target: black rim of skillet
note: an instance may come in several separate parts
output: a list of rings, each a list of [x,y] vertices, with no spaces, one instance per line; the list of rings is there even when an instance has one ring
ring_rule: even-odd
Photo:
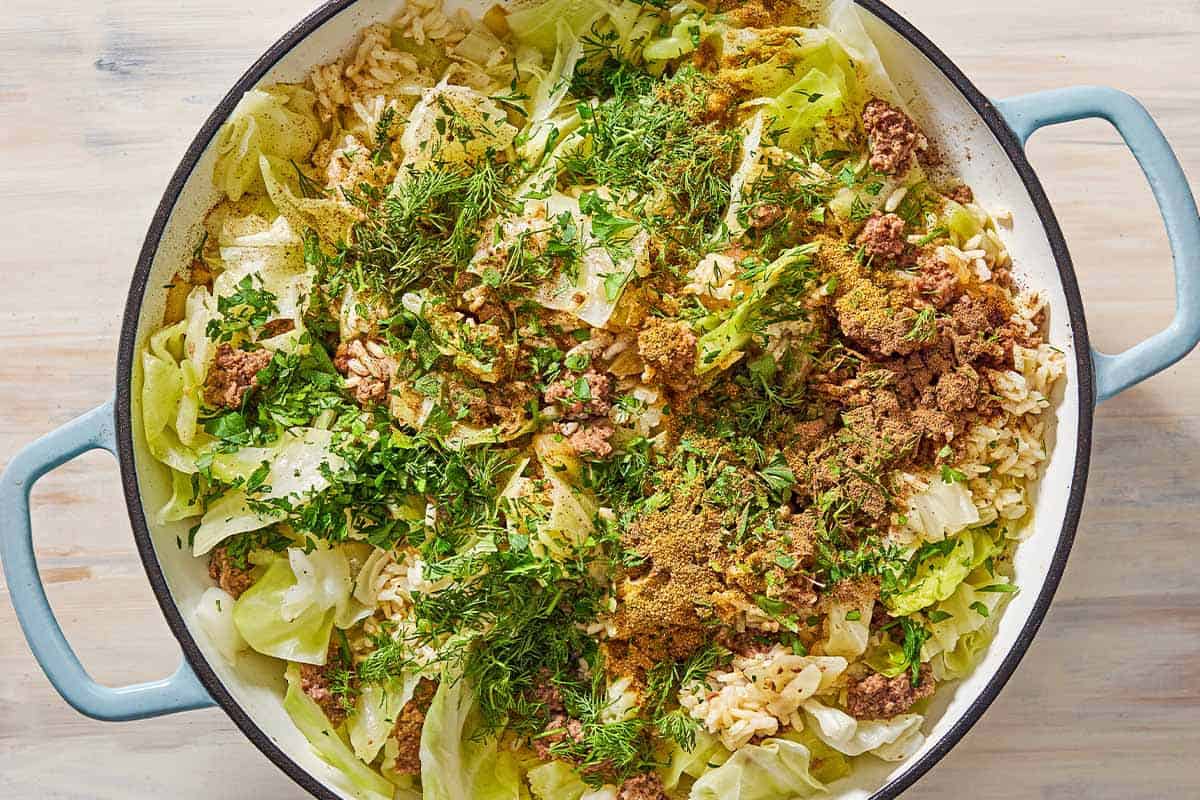
[[[330,0],[296,25],[265,52],[237,82],[204,123],[174,173],[153,218],[137,262],[126,303],[117,359],[116,420],[120,468],[124,493],[138,551],[160,607],[185,656],[204,687],[254,745],[304,789],[322,800],[338,800],[337,796],[291,758],[260,728],[231,696],[200,651],[170,593],[149,532],[138,485],[132,444],[131,384],[140,312],[156,250],[182,189],[207,146],[243,94],[255,86],[280,59],[325,22],[354,4],[355,0]],[[870,800],[892,800],[913,784],[958,743],[1000,693],[1028,649],[1045,616],[1064,571],[1081,512],[1090,458],[1094,401],[1094,379],[1082,302],[1065,239],[1044,191],[1020,143],[994,106],[944,53],[904,18],[878,0],[855,0],[919,49],[961,92],[997,138],[1021,178],[1037,210],[1056,261],[1066,299],[1075,348],[1079,411],[1076,461],[1066,513],[1056,549],[1038,597],[1015,642],[991,680],[947,733],[926,753],[871,796]]]

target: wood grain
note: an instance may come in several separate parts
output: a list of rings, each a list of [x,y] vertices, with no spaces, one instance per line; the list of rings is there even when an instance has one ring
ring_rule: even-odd
[[[115,343],[127,281],[154,205],[195,129],[238,74],[311,5],[272,0],[179,0],[110,0],[73,4],[9,0],[0,19],[0,270],[6,281],[0,296],[0,461],[34,437],[103,401],[112,390]],[[1200,781],[1200,594],[1193,564],[1200,523],[1200,421],[1194,393],[1200,390],[1200,358],[1193,358],[1104,406],[1098,414],[1089,498],[1068,573],[1044,628],[1016,675],[983,721],[909,796],[1115,800],[1197,795]],[[1194,0],[1091,1],[1017,0],[994,4],[897,0],[896,7],[938,42],[991,97],[1085,82],[1115,85],[1139,96],[1159,120],[1192,176],[1200,176],[1200,4]],[[81,718],[58,699],[27,650],[7,601],[0,604],[0,795],[11,798],[295,798],[301,793],[216,710],[134,724],[108,725]],[[37,549],[53,604],[86,664],[100,680],[114,684],[162,676],[178,657],[135,555],[111,459],[95,453],[51,474],[35,491]],[[1168,253],[1152,198],[1133,160],[1109,128],[1086,122],[1038,134],[1031,153],[1067,233],[1081,279],[1094,341],[1105,349],[1125,347],[1166,324],[1174,302]]]

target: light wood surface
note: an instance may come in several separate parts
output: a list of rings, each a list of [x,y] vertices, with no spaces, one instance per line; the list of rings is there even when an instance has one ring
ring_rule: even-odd
[[[278,0],[115,0],[72,3],[7,0],[0,15],[0,298],[0,463],[21,445],[106,399],[113,387],[115,345],[128,278],[160,191],[203,118],[246,66],[312,5]],[[959,746],[906,796],[916,798],[1119,800],[1200,796],[1200,586],[1195,565],[1200,503],[1195,481],[1200,468],[1199,355],[1104,406],[1098,415],[1088,500],[1068,572],[1040,635],[1001,698]],[[1195,0],[1009,0],[1005,2],[896,0],[896,7],[943,47],[991,97],[1079,83],[1111,84],[1137,94],[1155,115],[1200,188],[1200,3]],[[303,794],[248,743],[219,709],[118,726],[86,720],[61,702],[29,654],[0,583],[0,796],[7,798],[295,798]],[[161,677],[179,658],[135,554],[112,460],[95,453],[52,473],[35,490],[35,538],[50,597],[72,642],[97,679],[114,684]],[[1165,325],[1174,303],[1168,250],[1152,198],[1131,156],[1102,123],[1083,123],[1038,134],[1031,153],[1066,231],[1081,279],[1094,342],[1109,351],[1126,346]]]

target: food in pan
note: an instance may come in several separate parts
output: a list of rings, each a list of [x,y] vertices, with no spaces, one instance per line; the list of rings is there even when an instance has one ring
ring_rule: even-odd
[[[304,83],[267,86],[246,94],[218,136],[213,182],[220,195],[142,353],[142,420],[149,450],[171,470],[174,492],[159,518],[190,521],[179,545],[208,560],[213,582],[195,616],[226,659],[276,658],[288,713],[349,791],[362,797],[611,800],[803,797],[837,783],[861,756],[899,762],[921,748],[923,712],[941,685],[967,674],[986,647],[1013,584],[1010,554],[1030,528],[1031,486],[1046,455],[1044,414],[1065,363],[1044,337],[1044,301],[1015,282],[1000,221],[938,162],[938,143],[912,119],[849,2],[692,4],[549,0],[490,10],[479,19],[413,0],[390,25],[369,26],[340,60],[316,67]]]

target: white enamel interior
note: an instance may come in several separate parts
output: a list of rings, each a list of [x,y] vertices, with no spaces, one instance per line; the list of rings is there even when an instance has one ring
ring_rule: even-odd
[[[924,729],[929,736],[922,754],[944,737],[982,692],[1013,645],[1039,595],[1061,534],[1077,454],[1074,448],[1079,422],[1076,361],[1064,294],[1050,246],[1031,199],[1002,147],[958,89],[915,47],[882,21],[863,11],[864,21],[880,49],[885,65],[926,131],[939,143],[952,168],[973,188],[979,201],[992,209],[1011,209],[1016,224],[1004,234],[1015,262],[1018,282],[1043,291],[1050,301],[1049,340],[1066,352],[1066,387],[1047,416],[1057,417],[1049,446],[1057,439],[1064,446],[1054,449],[1039,489],[1032,535],[1018,549],[1015,567],[1021,592],[1011,600],[985,660],[967,680],[940,688]],[[334,772],[314,756],[281,707],[283,681],[278,662],[245,656],[235,669],[226,663],[196,624],[192,612],[202,592],[211,585],[204,559],[196,559],[176,544],[187,539],[187,523],[154,525],[155,511],[168,499],[171,485],[165,470],[146,452],[136,391],[133,396],[135,462],[155,550],[172,594],[209,664],[247,714],[285,753],[342,797],[353,797],[338,787]],[[161,320],[165,295],[160,289],[187,260],[200,234],[203,214],[218,199],[210,180],[215,153],[210,145],[181,192],[155,257],[138,326],[138,351]],[[301,81],[311,66],[337,56],[363,26],[390,19],[401,4],[393,0],[360,0],[311,33],[270,70],[262,82]],[[888,764],[866,755],[859,759],[853,775],[833,787],[832,797],[865,798],[915,763],[919,754],[903,764]],[[490,3],[448,3],[485,10]]]

